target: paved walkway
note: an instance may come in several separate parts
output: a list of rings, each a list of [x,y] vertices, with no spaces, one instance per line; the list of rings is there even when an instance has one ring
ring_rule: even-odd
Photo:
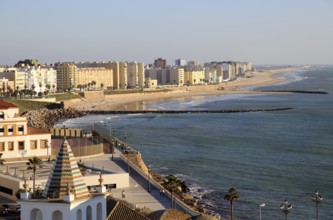
[[[148,192],[148,181],[144,178],[134,170],[130,168],[130,178],[129,183],[131,185],[127,188],[122,188],[112,189],[112,196],[119,199],[123,199],[122,196],[123,189],[125,193],[125,197],[124,199],[128,202],[134,204],[138,208],[148,207],[152,211],[163,210],[171,207],[171,202],[169,197],[165,195],[160,195],[160,191],[151,184],[151,193]],[[91,165],[93,164],[95,168],[102,167],[106,170],[111,170],[114,172],[127,172],[127,163],[124,162],[116,151],[114,155],[114,161],[111,160],[111,154],[106,154],[101,156],[83,159],[82,158],[82,162]]]

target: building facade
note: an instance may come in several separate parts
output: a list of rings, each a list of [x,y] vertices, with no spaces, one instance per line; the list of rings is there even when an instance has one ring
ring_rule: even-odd
[[[166,60],[161,58],[157,58],[159,59],[155,59],[154,62],[154,67],[157,68],[165,69],[167,65],[167,64]]]
[[[74,62],[65,62],[64,63],[60,63],[56,64],[57,76],[57,87],[59,91],[64,91],[72,89],[76,84],[77,86],[77,68]]]
[[[0,100],[0,154],[1,152],[4,159],[11,158],[25,158],[35,156],[47,156],[51,154],[50,148],[51,142],[51,133],[43,131],[39,129],[33,128],[28,126],[26,117],[19,117],[19,108],[13,104],[5,102]]]
[[[98,68],[77,68],[77,80],[75,85],[74,83],[75,88],[77,88],[80,86],[91,84],[93,81],[97,84],[92,86],[95,88],[100,88],[102,83],[104,88],[108,88],[113,87],[113,70],[111,69],[107,69],[100,67]]]

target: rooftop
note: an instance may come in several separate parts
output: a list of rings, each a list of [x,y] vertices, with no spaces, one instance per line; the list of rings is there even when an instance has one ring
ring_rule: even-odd
[[[11,103],[6,102],[2,100],[0,100],[0,109],[6,109],[13,108],[17,108],[19,107]]]

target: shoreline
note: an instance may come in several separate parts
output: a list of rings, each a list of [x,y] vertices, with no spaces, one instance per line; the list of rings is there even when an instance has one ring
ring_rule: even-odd
[[[276,84],[288,81],[287,79],[281,77],[284,73],[291,72],[298,72],[303,68],[297,67],[288,68],[281,68],[266,70],[255,71],[251,73],[247,73],[245,77],[239,78],[234,81],[223,83],[216,85],[188,86],[170,88],[170,92],[156,93],[131,94],[109,95],[105,96],[104,99],[91,101],[82,101],[75,103],[73,107],[78,110],[82,111],[97,110],[97,111],[102,110],[106,111],[111,110],[125,111],[148,110],[154,110],[146,107],[146,105],[165,101],[188,99],[189,98],[202,98],[211,96],[215,96],[235,94],[275,94],[278,92],[270,91],[265,92],[250,90],[254,87],[257,87]]]

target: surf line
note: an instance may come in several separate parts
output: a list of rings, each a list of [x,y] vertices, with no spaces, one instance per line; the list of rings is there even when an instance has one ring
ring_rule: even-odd
[[[176,114],[195,113],[236,113],[257,112],[264,112],[279,111],[283,111],[292,110],[295,108],[291,107],[284,107],[282,108],[269,108],[249,109],[228,109],[208,110],[92,110],[84,111],[84,113],[89,114]]]

